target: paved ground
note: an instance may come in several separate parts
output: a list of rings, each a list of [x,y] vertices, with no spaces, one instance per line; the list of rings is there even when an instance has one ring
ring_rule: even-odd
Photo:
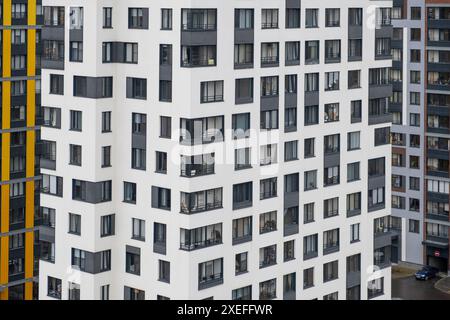
[[[419,281],[414,278],[414,276],[407,276],[405,277],[393,278],[392,283],[392,298],[395,299],[399,298],[405,300],[450,300],[450,294],[446,294],[438,290],[434,287],[435,282],[439,280],[438,278],[427,280],[429,281]]]

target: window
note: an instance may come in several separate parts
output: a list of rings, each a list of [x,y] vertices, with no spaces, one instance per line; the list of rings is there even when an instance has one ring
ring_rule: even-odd
[[[248,271],[248,252],[244,252],[235,255],[235,274],[238,275],[244,273]]]
[[[304,124],[305,126],[318,124],[319,122],[319,108],[316,104],[316,106],[305,106],[305,111]]]
[[[161,9],[161,30],[172,30],[172,9]]]
[[[305,14],[305,27],[308,28],[317,28],[318,26],[318,13],[319,9],[306,9]]]
[[[72,234],[77,235],[81,235],[81,215],[69,213],[69,233]]]
[[[198,264],[198,276],[199,290],[221,284],[223,283],[223,258],[216,259]]]
[[[136,148],[132,148],[132,155],[131,160],[132,162],[131,167],[134,169],[145,170],[146,168],[146,150],[144,149]]]
[[[83,112],[79,111],[70,110],[70,130],[77,131],[81,131],[82,129],[82,113]]]
[[[339,72],[326,72],[325,75],[325,91],[339,90]]]
[[[416,127],[420,126],[420,114],[416,113],[410,113],[410,126],[418,126]]]
[[[112,132],[111,131],[111,118],[112,112],[110,111],[105,111],[107,112],[102,112],[102,133]]]
[[[324,219],[339,215],[339,198],[337,197],[333,198],[324,200],[323,204],[324,206]]]
[[[314,268],[312,267],[313,268],[304,269],[303,272],[303,289],[307,289],[313,287],[314,285]]]
[[[306,171],[304,174],[304,187],[305,191],[315,189],[317,188],[317,170],[313,170],[309,171]]]
[[[166,152],[162,152],[156,151],[156,167],[155,171],[159,173],[163,173],[163,174],[167,173],[167,154]]]
[[[325,40],[325,63],[333,63],[340,62],[341,54],[341,41],[339,40]]]
[[[64,95],[64,75],[50,74],[50,94],[63,95]],[[14,86],[14,88],[16,87],[18,86]],[[15,90],[16,92],[19,90]],[[20,83],[22,82],[17,82]]]
[[[324,186],[326,186],[335,185],[340,183],[340,167],[338,166],[330,166],[332,167],[328,167],[324,168]]]
[[[326,8],[325,16],[326,14],[325,22],[326,20],[325,26],[328,27],[339,27],[340,25],[340,9],[336,8]]]
[[[385,199],[384,201],[385,189],[384,187],[379,187],[381,188],[377,188],[369,190],[369,194],[368,199],[369,208],[372,207],[382,205],[384,205]]]
[[[140,219],[132,218],[132,239],[141,241],[145,241],[145,221]]]
[[[292,42],[286,42],[285,45],[285,57],[286,65],[295,65],[300,63],[300,42],[296,42],[290,41]]]
[[[295,259],[295,240],[292,240],[284,242],[284,255],[283,253],[284,258],[284,262],[286,262]]]
[[[262,268],[270,266],[276,264],[277,253],[277,249],[276,245],[273,245],[265,247],[259,249],[260,254],[259,257],[259,267]]]
[[[216,45],[206,45],[200,46],[182,46],[182,50],[181,65],[183,67],[199,67],[216,66]]]
[[[324,136],[324,153],[327,154],[339,153],[340,149],[340,135],[338,134],[333,134],[335,135],[330,135]]]
[[[409,219],[409,232],[414,233],[420,234],[420,222],[419,220]]]
[[[101,150],[101,167],[103,168],[110,167],[111,165],[111,146],[103,146]]]
[[[140,275],[140,260],[141,262],[140,253],[140,249],[135,247],[127,246],[126,249],[126,272],[131,274]]]
[[[314,203],[308,203],[304,205],[304,224],[312,222],[314,222]]]
[[[277,230],[277,213],[276,211],[272,211],[266,213],[260,214],[260,234],[262,234]]]
[[[172,45],[168,44],[161,44],[160,47],[160,66],[171,66],[172,64]]]
[[[286,29],[293,28],[300,28],[300,9],[294,8],[287,8],[286,11],[286,18],[285,16],[286,22]]]
[[[306,41],[305,44],[305,64],[318,64],[319,62],[319,41]]]
[[[171,190],[169,189],[158,187],[152,186],[152,206],[153,208],[157,208],[165,210],[170,210],[171,206]]]
[[[80,300],[80,285],[72,282],[69,282],[68,287],[68,300]]]
[[[124,182],[124,196],[123,201],[129,203],[136,203],[136,183]]]
[[[316,234],[315,234],[303,237],[303,246],[304,244],[303,253],[303,260],[306,260],[310,258],[316,257],[318,252],[318,235]]]
[[[278,96],[278,76],[270,76],[266,77],[261,77],[261,97],[272,96]]]
[[[249,182],[245,183],[237,184],[233,185],[233,210],[242,208],[252,206],[252,182]]]
[[[253,78],[246,78],[242,79],[236,79],[235,86],[235,104],[240,104],[249,103],[253,102]]]
[[[170,262],[161,260],[159,260],[159,275],[158,280],[163,282],[170,283]]]
[[[410,40],[413,41],[421,41],[421,29],[415,28],[411,28],[410,33]]]
[[[101,237],[103,237],[110,236],[115,234],[115,215],[113,214],[111,215],[106,215],[101,217],[101,228],[100,233]]]
[[[383,157],[380,158],[370,159],[368,165],[368,171],[369,177],[373,177],[386,175],[385,174],[385,158]]]
[[[306,74],[305,75],[305,92],[317,92],[319,89],[319,74],[317,73],[308,73]]]
[[[145,291],[134,288],[129,287],[125,286],[124,289],[124,300],[130,300],[134,301],[139,300],[145,300]]]
[[[276,197],[277,195],[277,178],[275,177],[276,178],[271,178],[260,180],[260,200],[268,199],[269,198]]]
[[[133,78],[127,77],[126,83],[127,85],[127,98],[131,99],[135,99],[146,100],[147,98],[147,79],[135,78]]]
[[[69,147],[70,158],[70,162],[68,162],[72,165],[81,166],[82,156],[82,147],[79,145],[70,144]]]
[[[361,79],[361,70],[351,70],[349,71],[348,72],[348,89],[352,89],[359,88],[361,87],[360,83]]]
[[[232,300],[251,300],[252,298],[252,285],[248,286],[233,290],[232,293]]]
[[[323,296],[323,300],[338,300],[338,292],[334,292]]]
[[[164,138],[171,139],[171,117],[161,116],[160,119],[160,138]]]
[[[253,240],[252,239],[252,217],[250,216],[251,217],[246,217],[238,219],[234,219],[232,224],[232,228],[233,232],[232,235],[233,241],[233,245],[249,241]]]
[[[254,25],[254,10],[252,9],[235,9],[235,28],[240,29],[253,29]]]
[[[347,216],[353,216],[357,214],[360,214],[361,206],[361,193],[359,192],[355,193],[349,194],[347,196]]]
[[[277,153],[277,147],[276,143],[271,145],[267,145],[261,146],[260,151],[260,165],[262,166],[269,165],[277,163],[278,154]]]
[[[43,174],[42,177],[42,187],[41,192],[45,194],[49,194],[57,196],[62,196],[63,192],[63,178],[58,176]],[[10,188],[13,189],[15,188]]]
[[[360,8],[349,8],[348,14],[349,20],[349,25],[352,26],[362,26],[362,20],[363,10]]]
[[[347,182],[350,182],[355,181],[360,179],[360,163],[358,162],[353,162],[355,163],[351,163],[347,164]]]
[[[304,140],[304,155],[305,159],[308,158],[315,157],[315,138],[308,138]]]
[[[348,42],[348,60],[351,61],[357,61],[362,59],[362,40],[360,39],[349,39]]]
[[[324,114],[324,121],[325,123],[339,121],[339,103],[332,103],[330,104],[325,104],[324,109],[325,113]]]
[[[356,242],[360,240],[360,225],[361,224],[358,223],[350,225],[350,243],[352,243]]]
[[[251,168],[251,149],[249,148],[243,148],[239,149],[235,149],[235,170],[239,170],[244,169]]]
[[[271,29],[278,28],[278,9],[262,9],[261,17],[262,29]]]
[[[348,138],[347,147],[348,151],[360,149],[360,132],[358,131],[356,132],[352,132],[348,133]]]
[[[47,279],[47,295],[50,297],[57,299],[61,299],[61,294],[62,288],[61,279],[59,279],[52,277],[48,276]]]
[[[419,105],[421,104],[420,93],[421,92],[410,92],[410,104],[413,105]]]
[[[323,281],[326,282],[334,280],[338,278],[338,260],[327,263],[326,262],[323,266]]]
[[[296,131],[297,125],[297,108],[295,107],[291,107],[293,108],[285,108],[285,121],[284,125],[285,129],[285,132],[289,132]]]
[[[285,142],[285,162],[289,161],[298,160],[298,142],[296,139],[295,141],[291,141]]]
[[[103,28],[112,28],[112,8],[110,7],[104,7],[103,10]]]
[[[110,285],[104,285],[100,287],[101,292],[100,293],[100,300],[109,300],[109,293]]]
[[[82,62],[83,60],[83,42],[73,41],[71,41],[70,44],[70,61],[73,62]]]
[[[278,129],[278,110],[272,110],[268,111],[261,111],[260,122],[260,127],[263,131],[264,130]]]
[[[218,102],[224,101],[224,82],[222,81],[210,81],[208,82],[201,82],[201,103]]]
[[[131,29],[148,29],[148,9],[146,8],[129,8],[128,11],[128,27]]]
[[[384,277],[381,278],[372,280],[368,282],[368,299],[371,299],[384,294]]]
[[[172,102],[172,81],[168,80],[159,80],[159,101],[168,102]]]

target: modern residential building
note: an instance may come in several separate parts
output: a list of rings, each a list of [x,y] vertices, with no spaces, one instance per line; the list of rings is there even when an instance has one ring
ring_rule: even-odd
[[[39,123],[40,89],[40,31],[38,26],[42,23],[42,8],[40,0],[21,1],[17,0],[1,0],[0,4],[1,36],[1,70],[0,87],[2,98],[0,104],[1,127],[0,132],[1,157],[0,162],[1,166],[0,229],[0,300],[28,300],[37,298],[38,262],[39,247],[38,226],[41,219],[39,212],[39,155],[41,151]]]
[[[391,193],[391,161],[389,98],[393,93],[390,79],[392,23],[391,18],[392,1],[350,0],[332,2],[307,0],[207,0],[181,1],[173,0],[91,1],[43,0],[44,11],[42,73],[44,126],[41,132],[45,150],[55,151],[41,161],[43,192],[41,196],[41,210],[55,217],[54,235],[42,239],[39,299],[390,299],[390,253],[392,244]]]
[[[390,111],[393,115],[392,136],[392,218],[393,223],[391,260],[395,263],[402,261],[418,264],[424,264],[422,247],[425,204],[424,200],[424,145],[425,137],[424,122],[426,118],[424,114],[424,104],[425,60],[424,39],[426,35],[424,14],[425,15],[425,0],[395,0],[393,4],[392,17],[393,25],[392,52],[393,62],[391,74],[393,85],[393,94],[390,101]]]
[[[390,110],[393,115],[392,140],[393,147],[392,170],[392,220],[396,226],[392,231],[392,262],[403,261],[436,266],[443,272],[449,272],[448,250],[449,244],[448,230],[449,226],[449,141],[448,106],[450,106],[449,82],[450,68],[450,39],[448,35],[450,28],[450,1],[426,0],[402,0],[393,2],[392,16],[394,25],[392,44],[393,65],[392,70],[393,93],[390,103]]]
[[[424,196],[426,203],[424,241],[424,262],[438,267],[443,271],[450,272],[449,247],[449,230],[450,226],[449,211],[449,189],[450,177],[449,154],[450,146],[449,142],[450,136],[449,112],[450,102],[450,1],[426,0],[425,29],[427,33],[425,40],[425,69],[427,78],[425,90],[426,98],[424,111],[427,117],[425,124],[426,146],[425,150],[426,166],[425,174],[426,184],[426,192]]]

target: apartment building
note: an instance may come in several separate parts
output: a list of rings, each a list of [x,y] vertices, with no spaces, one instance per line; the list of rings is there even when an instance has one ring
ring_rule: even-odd
[[[386,299],[390,299],[391,203],[391,185],[385,178],[391,176],[391,161],[389,98],[392,94],[390,71],[392,64],[390,41],[393,31],[391,17],[392,1],[350,0],[335,2],[304,0],[218,0],[90,1],[44,0],[42,76],[44,125],[41,136],[46,150],[55,150],[56,157],[47,157],[41,160],[42,181],[41,210],[54,216],[54,236],[42,240],[39,299],[58,299]]]
[[[393,24],[392,53],[393,60],[392,71],[393,94],[390,101],[389,108],[393,116],[392,134],[392,222],[391,229],[392,235],[391,260],[395,263],[402,261],[419,264],[424,264],[422,247],[425,204],[423,199],[424,191],[424,146],[425,137],[424,122],[426,118],[424,112],[425,94],[424,90],[425,74],[425,60],[424,39],[426,35],[425,24],[425,0],[400,0],[393,2],[392,17]]]
[[[0,111],[1,124],[0,135],[1,155],[0,162],[1,166],[0,229],[0,300],[29,300],[37,298],[38,262],[39,249],[38,226],[42,218],[39,213],[39,157],[42,147],[40,140],[39,118],[40,94],[40,31],[38,26],[42,23],[42,8],[40,0],[21,1],[17,0],[1,0],[0,4],[1,36],[1,70],[0,87],[2,98],[0,102]]]
[[[443,272],[448,272],[448,248],[449,244],[448,233],[449,222],[448,135],[448,114],[446,110],[450,100],[448,74],[450,49],[448,33],[450,26],[450,1],[403,0],[405,1],[394,1],[392,10],[393,26],[392,52],[393,58],[392,74],[393,92],[390,103],[390,110],[393,115],[392,138],[393,149],[392,170],[392,262],[403,261],[436,266]]]
[[[450,225],[449,214],[449,170],[449,141],[450,135],[448,119],[449,119],[448,108],[450,104],[450,1],[426,0],[425,29],[427,33],[425,40],[425,68],[427,79],[425,90],[426,98],[424,111],[427,117],[425,124],[426,146],[425,150],[426,166],[425,175],[426,183],[426,190],[424,197],[426,204],[424,231],[424,260],[426,264],[434,265],[444,272],[450,272],[449,251],[449,229]]]

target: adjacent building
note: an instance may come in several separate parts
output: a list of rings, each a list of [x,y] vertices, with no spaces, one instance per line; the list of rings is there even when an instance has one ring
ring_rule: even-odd
[[[0,87],[2,98],[0,102],[1,127],[0,132],[1,157],[0,235],[0,300],[28,300],[37,298],[38,262],[39,249],[38,226],[42,220],[39,210],[39,192],[40,188],[39,169],[39,157],[42,147],[40,140],[40,69],[40,31],[38,26],[42,23],[42,8],[40,0],[21,1],[17,0],[1,0],[0,4],[1,36],[1,69]]]
[[[391,71],[392,1],[350,0],[332,2],[304,0],[92,1],[43,0],[44,25],[42,31],[43,142],[41,211],[53,219],[54,228],[42,229],[39,299],[55,299],[390,299],[390,259],[393,243],[391,209],[391,159],[389,99],[392,95]]]
[[[392,164],[392,218],[393,223],[392,234],[392,262],[403,261],[436,266],[446,274],[449,269],[448,251],[449,243],[449,154],[448,107],[450,103],[449,85],[450,65],[450,40],[448,36],[450,28],[450,1],[403,0],[393,2],[392,18],[394,26],[392,44],[393,65],[392,70],[393,93],[390,103],[390,110],[393,115],[392,140],[393,147]]]

